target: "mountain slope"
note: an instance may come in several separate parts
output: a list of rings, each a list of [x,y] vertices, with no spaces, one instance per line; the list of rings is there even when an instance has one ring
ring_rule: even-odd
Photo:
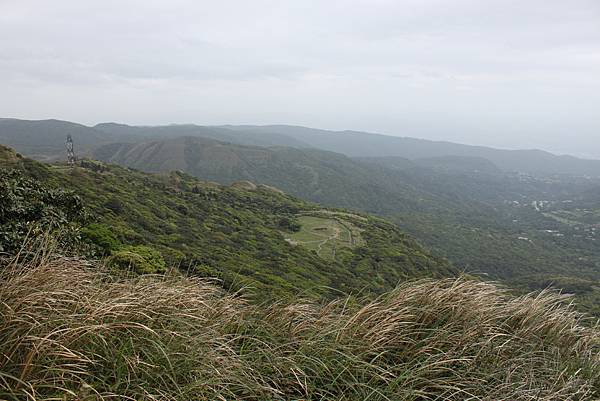
[[[597,194],[598,181],[579,176],[562,175],[547,177],[507,173],[488,160],[469,156],[444,156],[424,158],[384,157],[354,158],[313,148],[260,147],[221,142],[199,137],[156,139],[137,137],[131,144],[115,143],[97,146],[90,151],[99,158],[151,171],[182,170],[201,178],[228,184],[241,179],[274,186],[290,194],[330,206],[347,208],[375,214],[390,219],[440,256],[449,259],[461,269],[486,274],[495,279],[510,280],[515,283],[544,287],[550,278],[574,277],[592,283],[586,287],[593,288],[600,277],[600,249],[593,224],[580,224],[583,220],[592,221],[597,209],[593,204],[596,198],[587,194]],[[568,205],[582,204],[580,197],[588,198],[585,210],[569,210]],[[227,133],[239,128],[238,136],[245,136],[253,127],[227,127]],[[292,132],[309,130],[299,127],[291,127]],[[253,134],[260,137],[266,127],[258,127],[261,131]]]
[[[596,185],[592,182],[572,180],[543,180],[504,173],[484,159],[457,157],[409,160],[395,157],[351,159],[343,155],[314,149],[272,148],[247,147],[199,138],[188,137],[134,144],[109,145],[100,148],[94,153],[98,158],[150,171],[158,171],[178,168],[198,177],[227,184],[242,179],[275,186],[290,194],[331,206],[342,207],[374,213],[389,218],[426,245],[464,269],[499,279],[517,281],[540,275],[573,276],[596,280],[600,279],[600,252],[593,239],[584,239],[573,229],[559,223],[528,205],[540,199],[558,202]],[[561,236],[548,234],[560,230]]]
[[[101,123],[93,127],[96,129],[114,135],[125,137],[126,136],[136,136],[148,139],[161,139],[187,136],[207,138],[244,145],[267,146],[288,146],[301,148],[306,147],[310,147],[310,145],[286,135],[268,132],[243,132],[226,127],[210,126],[203,126],[191,124],[175,124],[163,126],[131,126],[123,124],[109,123]]]
[[[359,291],[380,292],[394,287],[399,281],[418,276],[452,276],[457,271],[443,260],[432,256],[395,226],[377,218],[325,209],[285,195],[271,188],[249,184],[226,187],[200,181],[182,173],[154,175],[84,160],[80,167],[46,166],[30,161],[23,163],[22,159],[5,150],[3,163],[44,178],[44,182],[75,191],[95,217],[95,222],[84,228],[84,233],[99,244],[114,244],[103,248],[113,253],[126,246],[146,245],[159,251],[168,264],[175,265],[193,273],[221,278],[227,287],[251,286],[259,296],[285,296],[302,290],[308,295],[331,294],[337,290],[347,292]],[[322,238],[319,242],[333,249],[327,257],[312,248],[309,237],[304,241],[291,241],[296,233],[319,238],[321,226],[303,227],[306,215],[324,224],[336,224],[333,230],[339,238]],[[354,240],[343,241],[343,235],[354,235]]]
[[[296,196],[326,205],[359,209],[366,211],[384,211],[414,210],[418,203],[426,202],[433,207],[437,203],[435,197],[402,182],[400,175],[389,176],[378,166],[359,163],[341,154],[313,149],[298,149],[286,147],[252,147],[225,143],[203,138],[183,137],[166,140],[161,140],[132,144],[112,144],[100,147],[91,153],[94,158],[152,172],[179,169],[200,178],[226,184],[239,180],[247,180],[274,186]]]

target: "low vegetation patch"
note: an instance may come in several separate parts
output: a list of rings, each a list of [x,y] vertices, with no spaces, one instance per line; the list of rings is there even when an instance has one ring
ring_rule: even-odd
[[[298,230],[284,234],[286,238],[291,244],[303,246],[314,251],[321,257],[325,259],[332,260],[336,258],[337,251],[342,248],[352,248],[364,243],[360,235],[360,230],[351,223],[338,218],[327,218],[308,215],[298,216],[297,222],[300,226]]]
[[[125,247],[111,255],[107,260],[108,265],[119,269],[132,271],[139,274],[149,274],[164,273],[166,266],[165,262],[160,253],[154,249],[147,246],[140,245]]]
[[[0,272],[0,400],[89,400],[108,399],[157,400],[582,400],[600,398],[600,330],[582,323],[582,316],[565,305],[561,297],[549,292],[517,298],[490,284],[462,279],[425,280],[408,283],[370,302],[347,298],[324,304],[307,301],[258,305],[245,302],[239,294],[228,295],[209,282],[173,274],[124,277],[78,260],[44,259],[25,264],[5,263]]]

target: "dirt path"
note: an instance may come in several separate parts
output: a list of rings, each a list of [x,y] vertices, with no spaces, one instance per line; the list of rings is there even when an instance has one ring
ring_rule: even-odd
[[[332,235],[327,238],[323,241],[318,244],[317,251],[317,255],[321,256],[320,253],[323,245],[325,245],[328,241],[332,241],[338,239],[341,233],[341,231],[339,227],[332,227],[333,231],[334,231]],[[335,257],[335,246],[334,249],[334,253],[333,257]]]
[[[319,210],[309,212],[303,213],[300,214],[311,215],[317,214],[324,215],[341,216],[353,218],[363,221],[367,221],[368,219],[366,217],[351,213],[334,211],[323,209]]]

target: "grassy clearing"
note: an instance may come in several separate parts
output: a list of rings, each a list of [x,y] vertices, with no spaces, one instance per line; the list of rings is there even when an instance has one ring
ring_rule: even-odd
[[[360,231],[349,222],[334,218],[328,218],[305,215],[297,218],[301,226],[300,231],[293,233],[285,233],[286,237],[291,243],[303,246],[316,252],[321,257],[325,259],[331,260],[335,259],[337,249],[344,248],[352,248],[363,242],[360,236]]]
[[[427,280],[408,283],[372,302],[343,299],[325,304],[299,300],[293,303],[261,305],[248,304],[240,296],[224,294],[209,282],[172,275],[129,278],[112,276],[98,266],[88,266],[78,260],[45,259],[23,265],[13,263],[3,267],[0,277],[0,400],[98,400],[107,399],[154,400],[502,400],[583,400],[600,398],[600,330],[582,325],[581,316],[562,303],[561,297],[550,293],[514,298],[494,285],[461,279]]]

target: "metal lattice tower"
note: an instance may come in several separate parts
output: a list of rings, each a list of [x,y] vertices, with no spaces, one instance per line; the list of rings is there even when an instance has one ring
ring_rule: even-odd
[[[76,159],[73,148],[73,141],[71,135],[67,135],[66,142],[65,142],[67,153],[67,160],[70,165],[74,165],[76,161]]]

